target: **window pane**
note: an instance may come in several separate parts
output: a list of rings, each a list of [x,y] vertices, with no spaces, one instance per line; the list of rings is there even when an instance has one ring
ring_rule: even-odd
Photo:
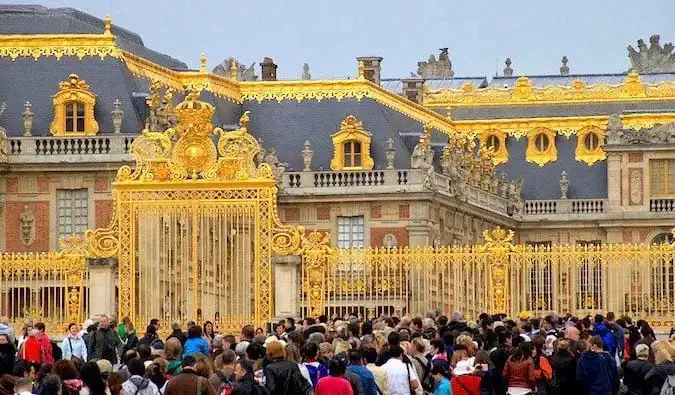
[[[76,103],[77,111],[77,116],[83,118],[84,118],[84,105],[81,103]]]
[[[361,155],[357,153],[355,153],[353,157],[353,162],[351,166],[352,167],[360,167],[361,165]]]
[[[78,234],[83,234],[88,228],[88,191],[85,189],[79,189],[75,190],[57,190],[57,209],[59,228],[59,238],[68,236],[73,233]]]
[[[361,144],[358,142],[353,142],[354,152],[358,154],[362,153],[361,152]]]
[[[85,128],[85,122],[84,118],[77,118],[77,131],[80,132],[84,132]]]
[[[364,216],[356,216],[354,217],[338,217],[338,244],[339,248],[349,248],[364,247]]]
[[[66,105],[66,117],[72,117],[74,113],[73,108],[74,105],[71,103],[70,103]]]
[[[66,120],[66,126],[65,130],[68,132],[72,132],[74,131],[74,127],[73,118],[71,117],[67,117]]]

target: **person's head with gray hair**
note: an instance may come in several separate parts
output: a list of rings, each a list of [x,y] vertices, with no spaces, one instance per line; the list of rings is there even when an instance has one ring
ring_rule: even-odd
[[[313,332],[315,333],[310,334],[308,338],[308,342],[319,344],[323,343],[325,340],[325,338],[323,334],[318,332]]]
[[[464,316],[462,312],[457,311],[452,313],[451,320],[452,321],[460,322],[464,320]]]
[[[649,348],[650,347],[645,344],[640,344],[636,345],[636,355],[637,359],[642,360],[647,360],[649,357]]]
[[[238,343],[236,347],[235,348],[235,353],[241,358],[243,358],[246,354],[247,347],[251,344],[247,341],[243,341],[239,343]]]
[[[223,345],[223,341],[224,337],[221,335],[217,335],[213,338],[212,343],[212,345],[213,349],[221,349]]]
[[[435,328],[435,321],[431,318],[424,318],[423,321],[423,329]]]
[[[177,321],[173,321],[171,325],[172,330],[180,330],[181,328],[181,322],[176,320]]]
[[[35,328],[33,328],[28,332],[28,336],[33,338],[39,335],[39,330]]]

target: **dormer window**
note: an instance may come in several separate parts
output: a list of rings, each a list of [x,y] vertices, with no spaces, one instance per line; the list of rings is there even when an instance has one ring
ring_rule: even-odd
[[[96,101],[96,95],[89,91],[89,85],[75,74],[70,74],[66,80],[59,83],[59,91],[53,96],[54,114],[54,118],[50,126],[50,131],[54,136],[75,135],[95,135],[99,130],[99,126],[94,117],[94,108]]]
[[[481,145],[491,149],[494,153],[493,162],[497,165],[508,162],[508,153],[506,147],[506,135],[504,131],[495,129],[487,129],[479,135],[479,141]]]
[[[577,145],[575,155],[576,160],[584,162],[590,166],[599,161],[606,159],[606,155],[601,147],[604,142],[605,135],[603,130],[597,127],[591,126],[581,129],[577,134]]]
[[[528,162],[532,162],[542,167],[546,164],[557,160],[557,149],[555,143],[556,132],[547,128],[540,127],[533,130],[528,133],[528,144],[526,152],[526,159]]]
[[[334,153],[331,165],[331,170],[369,170],[373,168],[374,162],[370,155],[371,133],[363,129],[362,123],[357,120],[355,116],[350,115],[341,122],[340,130],[332,135],[332,140],[334,148]]]

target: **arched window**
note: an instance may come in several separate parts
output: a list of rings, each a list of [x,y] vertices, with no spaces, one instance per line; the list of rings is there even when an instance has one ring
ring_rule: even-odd
[[[659,302],[657,301],[666,302],[665,305],[671,305],[675,299],[675,274],[674,263],[672,258],[672,254],[665,252],[655,256],[655,260],[651,266],[651,290],[650,301]],[[675,239],[672,233],[660,233],[652,239],[652,244],[674,243]],[[663,303],[651,303],[651,307],[656,308],[657,311],[651,311],[651,313],[663,313]]]
[[[66,112],[65,119],[65,131],[68,133],[83,133],[85,130],[85,109],[84,103],[77,101],[66,102],[65,105]]]
[[[549,148],[550,144],[550,140],[548,136],[544,133],[540,133],[536,135],[535,140],[535,149],[541,153],[542,153],[546,152]]]
[[[360,142],[351,140],[343,143],[344,157],[344,168],[360,168],[362,162],[361,158],[362,152],[362,146]]]
[[[478,136],[480,145],[489,148],[491,148],[494,153],[493,162],[497,165],[508,162],[508,154],[506,144],[506,135],[504,131],[496,129],[489,129],[484,131]]]
[[[672,233],[662,233],[655,236],[652,240],[652,244],[654,244],[673,243],[675,240],[675,235],[674,237]]]
[[[499,151],[501,143],[500,142],[500,138],[493,134],[492,134],[488,136],[487,141],[487,147],[495,152]]]
[[[340,129],[331,136],[334,149],[333,157],[330,164],[332,170],[369,170],[373,168],[374,162],[370,155],[371,133],[363,129],[362,123],[357,120],[355,116],[349,114],[341,123]]]
[[[54,136],[75,135],[95,135],[99,130],[99,126],[94,117],[94,108],[96,101],[96,95],[89,91],[89,85],[75,74],[70,74],[66,80],[59,83],[59,91],[53,96],[54,114],[54,118],[50,126],[50,131]]]

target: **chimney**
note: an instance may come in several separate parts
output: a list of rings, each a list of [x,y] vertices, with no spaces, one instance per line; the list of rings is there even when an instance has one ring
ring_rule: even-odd
[[[423,100],[423,88],[424,80],[420,78],[408,78],[402,80],[403,86],[403,95],[408,99],[418,104],[422,104]]]
[[[372,57],[357,57],[357,62],[360,64],[362,61],[364,67],[363,70],[363,74],[364,78],[380,86],[380,81],[381,61],[384,59],[381,57]]]
[[[278,66],[274,63],[273,59],[269,57],[265,57],[262,63],[260,63],[262,76],[262,81],[277,81],[277,68]]]

